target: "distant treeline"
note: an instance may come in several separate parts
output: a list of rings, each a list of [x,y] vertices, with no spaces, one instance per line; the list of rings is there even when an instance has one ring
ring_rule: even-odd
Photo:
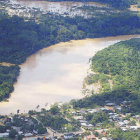
[[[36,23],[31,21],[27,22],[23,21],[25,20],[16,16],[10,17],[10,18],[6,16],[1,19],[0,20],[0,62],[8,62],[16,64],[20,64],[24,62],[28,56],[34,53],[40,49],[51,45],[62,41],[68,41],[74,39],[79,39],[90,38],[101,37],[132,34],[136,34],[140,33],[140,17],[136,15],[124,14],[125,13],[121,14],[118,14],[110,16],[104,16],[86,19],[82,17],[74,17],[74,18],[58,16],[46,16],[44,21],[40,24],[36,24]]]

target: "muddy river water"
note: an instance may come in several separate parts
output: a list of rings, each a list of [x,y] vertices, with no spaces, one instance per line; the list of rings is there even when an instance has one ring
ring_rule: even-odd
[[[40,108],[42,107],[46,107],[56,102],[67,102],[73,99],[78,99],[83,97],[82,92],[82,83],[84,78],[87,74],[89,67],[89,59],[99,51],[113,44],[122,40],[127,40],[136,37],[140,37],[140,35],[135,35],[131,36],[123,36],[111,37],[95,39],[89,39],[73,41],[62,43],[57,44],[41,50],[35,54],[29,57],[26,62],[21,65],[21,71],[16,84],[14,85],[15,89],[11,96],[7,102],[0,102],[0,110],[1,114],[15,113],[18,109],[22,112],[27,112],[28,110],[35,109],[39,104]]]

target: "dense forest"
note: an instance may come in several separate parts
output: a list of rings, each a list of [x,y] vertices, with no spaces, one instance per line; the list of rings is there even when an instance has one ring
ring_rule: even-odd
[[[10,93],[12,92],[14,88],[13,89],[13,84],[16,82],[17,78],[17,77],[19,74],[19,67],[17,66],[12,66],[6,67],[8,66],[1,66],[0,64],[0,102],[3,98],[7,98],[9,97],[9,93]]]
[[[130,108],[126,108],[123,112],[139,112],[140,100],[140,39],[130,39],[132,40],[125,41],[121,41],[121,42],[111,46],[97,53],[92,59],[92,63],[91,67],[93,71],[100,73],[98,74],[110,75],[110,79],[114,80],[113,81],[113,88],[107,91],[102,89],[101,93],[103,94],[92,95],[91,97],[87,97],[76,102],[74,101],[71,103],[76,107],[89,107],[97,105],[104,106],[104,101],[109,100],[118,104],[123,101],[125,100],[130,101],[132,101]],[[95,82],[94,79],[93,82]]]
[[[140,84],[140,70],[139,72],[140,68],[140,39],[132,39],[128,41],[123,41],[112,46],[99,52],[93,57],[92,62],[92,69],[93,71],[109,75],[111,75],[111,79],[113,80],[113,90],[117,90],[121,88],[125,89],[130,92],[133,93],[139,93],[140,95],[140,88],[139,90]]]
[[[40,49],[47,46],[63,41],[68,41],[74,39],[92,38],[97,37],[114,36],[118,35],[131,34],[135,34],[140,32],[140,19],[138,16],[129,14],[118,14],[111,16],[107,16],[85,19],[82,17],[76,17],[74,18],[58,16],[49,15],[45,17],[45,19],[43,23],[37,24],[35,22],[31,21],[25,22],[24,19],[14,16],[10,18],[6,16],[1,19],[0,20],[0,33],[1,31],[0,38],[1,38],[0,43],[0,62],[8,62],[16,64],[20,64],[24,62],[28,56],[34,53]]]
[[[42,48],[64,41],[69,41],[73,39],[79,39],[90,38],[101,37],[121,35],[136,34],[140,33],[140,17],[135,14],[131,14],[130,12],[117,13],[112,15],[104,15],[90,18],[86,19],[83,17],[74,17],[72,18],[49,14],[44,15],[41,22],[37,23],[32,20],[24,21],[24,19],[17,16],[10,17],[0,10],[0,62],[6,62],[14,64],[20,64],[24,62],[28,56],[36,52]],[[0,92],[5,93],[2,87]],[[11,86],[9,93],[13,90]],[[8,97],[7,95],[2,97]]]

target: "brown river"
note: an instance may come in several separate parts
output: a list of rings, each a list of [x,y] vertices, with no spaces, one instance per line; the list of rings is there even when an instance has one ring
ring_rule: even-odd
[[[135,35],[131,36],[123,36],[111,37],[95,39],[89,39],[74,41],[67,42],[65,43],[61,43],[51,46],[48,48],[43,49],[35,54],[29,57],[25,63],[21,65],[21,70],[20,75],[17,82],[14,87],[16,88],[7,102],[0,102],[0,114],[4,114],[15,113],[18,109],[22,112],[27,112],[28,110],[35,109],[39,104],[39,108],[45,108],[52,104],[56,102],[67,102],[73,99],[78,99],[83,97],[82,92],[82,85],[84,77],[85,77],[90,66],[89,59],[99,51],[113,44],[122,40],[127,40],[136,37],[140,37],[140,35]]]

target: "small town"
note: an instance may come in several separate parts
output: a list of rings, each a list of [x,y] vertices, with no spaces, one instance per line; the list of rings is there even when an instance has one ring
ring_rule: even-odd
[[[134,115],[130,113],[128,113],[124,114],[120,112],[126,107],[129,108],[130,101],[123,101],[120,105],[116,105],[115,103],[108,101],[106,101],[105,106],[100,108],[100,107],[92,109],[73,109],[71,106],[67,105],[63,105],[63,107],[58,107],[58,105],[55,105],[48,111],[42,108],[40,112],[33,111],[29,111],[29,113],[27,114],[19,114],[19,110],[17,110],[17,115],[0,116],[0,137],[3,138],[13,138],[18,139],[23,138],[24,140],[37,139],[55,140],[58,139],[72,139],[74,138],[88,140],[111,140],[110,133],[110,129],[116,128],[120,128],[123,131],[139,131],[140,129],[140,115]],[[62,121],[62,122],[56,121],[56,125],[63,124],[66,120],[68,123],[67,125],[59,126],[59,129],[55,126],[51,125],[49,125],[49,120],[46,120],[46,125],[44,122],[43,117],[48,117],[44,115],[51,112],[54,116],[59,116],[60,120],[62,115],[64,117]],[[100,119],[99,115],[101,116],[103,120],[100,120]],[[93,116],[93,117],[91,121],[91,116]],[[105,115],[103,116],[100,115]]]

